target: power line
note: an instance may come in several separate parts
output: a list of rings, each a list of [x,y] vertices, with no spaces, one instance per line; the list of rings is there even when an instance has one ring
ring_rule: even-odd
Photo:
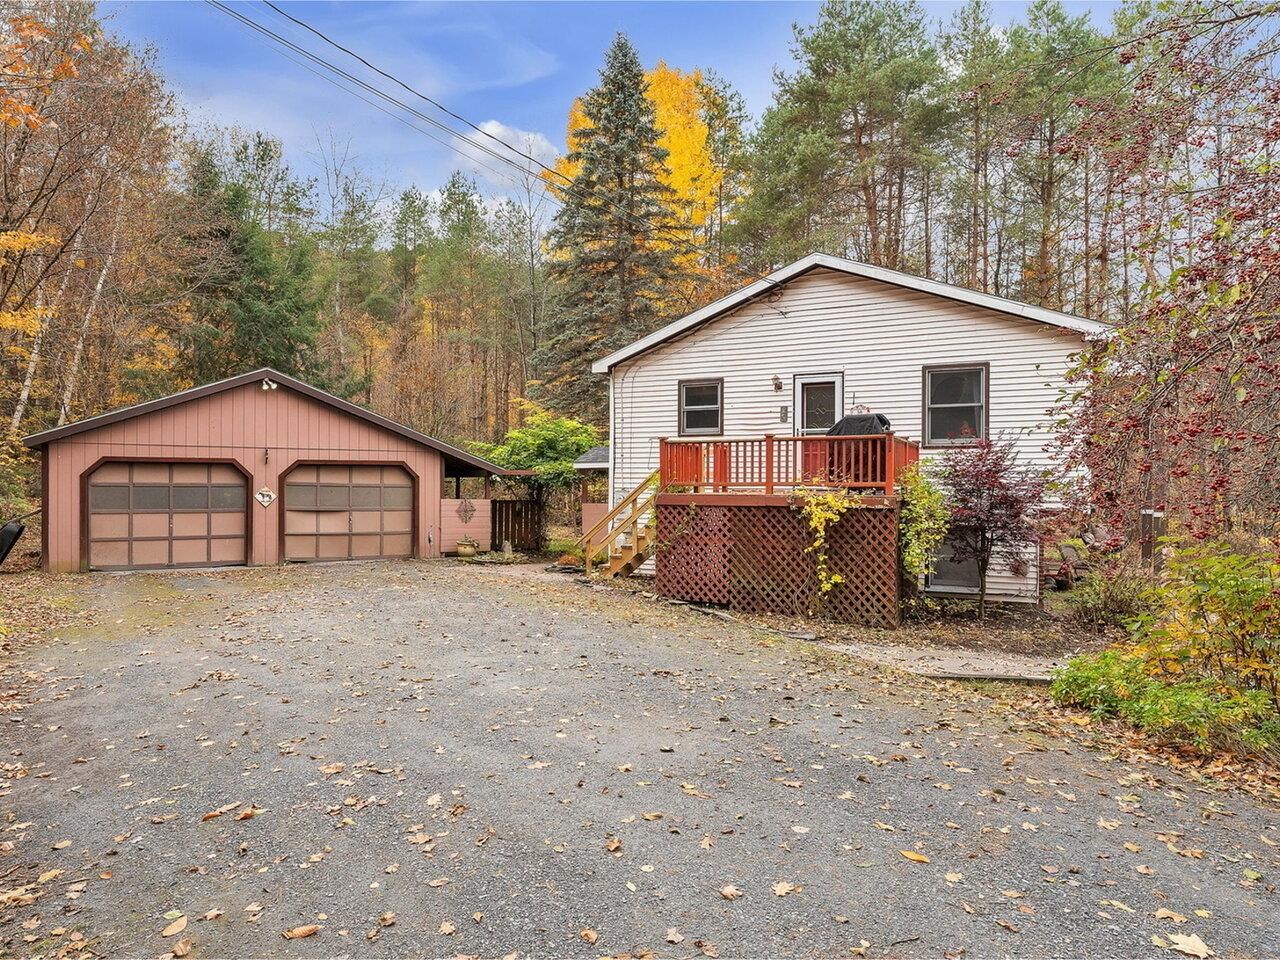
[[[492,158],[515,168],[527,176],[532,172],[527,167],[503,153],[498,152],[417,109],[322,57],[308,50],[219,0],[205,0],[208,4],[244,25],[377,97],[395,105],[417,118],[471,146]],[[672,229],[656,225],[641,216],[625,210],[593,191],[585,190],[570,177],[544,164],[429,97],[417,91],[393,75],[379,68],[304,22],[264,0],[267,6],[288,20],[303,27],[420,98],[482,133],[508,151],[529,160],[566,181],[565,194],[591,197],[611,207],[620,218],[631,225],[651,234]],[[773,289],[781,286],[768,276],[735,269],[740,278],[752,281],[764,281]],[[683,237],[677,237],[685,252],[703,255],[707,252]],[[443,144],[469,161],[476,162],[453,142]],[[441,141],[400,117],[388,114],[437,142]],[[543,196],[555,203],[564,204],[544,191]]]
[[[573,183],[572,178],[523,151],[447,107],[442,103],[422,93],[396,76],[378,67],[359,54],[330,37],[309,23],[292,15],[269,0],[262,0],[263,4],[295,24],[307,30],[327,43],[357,60],[371,70],[440,110],[444,113],[534,164],[546,172],[559,177],[568,183]]]
[[[670,242],[673,228],[660,226],[640,215],[632,213],[600,194],[584,189],[572,178],[548,165],[447,107],[441,102],[422,93],[398,77],[378,67],[359,54],[334,40],[307,22],[286,12],[268,0],[263,0],[264,4],[283,18],[305,29],[340,51],[352,57],[365,66],[498,144],[505,150],[525,159],[547,173],[563,180],[567,186],[557,188],[569,194],[587,195],[606,204],[617,215],[631,225],[649,233],[665,231]],[[526,173],[530,172],[524,165],[503,154],[496,153],[465,134],[459,132],[433,119],[432,124],[440,126],[465,142]],[[706,252],[683,237],[677,237],[685,247],[685,252],[702,254]],[[243,14],[237,14],[241,21],[265,30]],[[380,96],[392,100],[388,95],[379,91]],[[308,52],[308,56],[318,60],[322,59]]]

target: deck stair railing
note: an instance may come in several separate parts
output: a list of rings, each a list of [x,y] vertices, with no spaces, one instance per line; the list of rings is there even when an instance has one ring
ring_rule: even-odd
[[[604,562],[600,574],[606,577],[632,574],[650,557],[656,542],[656,513],[654,507],[659,488],[659,471],[654,471],[583,535],[575,545],[582,550],[585,572],[591,576],[596,563]]]

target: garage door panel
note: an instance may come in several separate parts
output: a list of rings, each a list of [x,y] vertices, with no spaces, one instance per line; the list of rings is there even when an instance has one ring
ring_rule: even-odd
[[[378,511],[362,511],[351,513],[351,530],[355,533],[377,533],[381,531],[383,514]]]
[[[339,533],[344,534],[348,533],[350,529],[349,513],[345,511],[322,511],[315,514],[318,532],[325,534]]]
[[[126,484],[130,481],[129,467],[128,463],[109,463],[100,466],[94,474],[94,482],[100,484],[121,483]]]
[[[208,515],[204,513],[186,514],[173,513],[172,518],[172,533],[174,537],[208,537],[210,532],[209,528]]]
[[[208,485],[210,467],[205,464],[195,464],[179,463],[172,466],[173,483],[195,483]]]
[[[348,535],[344,534],[339,536],[318,536],[318,557],[322,559],[345,559],[349,557],[350,539]]]
[[[113,569],[137,567],[193,566],[211,564],[242,564],[247,561],[246,480],[231,464],[147,462],[116,462],[100,465],[88,479],[89,491],[87,506],[88,560],[91,567]]]
[[[172,465],[165,463],[134,463],[132,467],[131,483],[136,484],[168,484],[170,480],[170,470]]]
[[[246,541],[240,536],[239,538],[215,538],[210,541],[210,563],[232,565],[242,565],[247,563],[246,548]]]
[[[129,543],[125,541],[99,541],[90,543],[90,565],[94,567],[108,568],[113,567],[125,567],[129,565]]]
[[[394,535],[383,535],[383,550],[385,555],[392,556],[410,556],[412,551],[411,535],[407,533]]]
[[[412,528],[412,511],[391,511],[383,513],[385,532],[408,533]]]
[[[130,566],[170,566],[170,540],[134,540],[132,542],[132,555],[130,561]]]
[[[246,534],[245,514],[241,513],[210,513],[210,533],[214,535],[228,535],[242,537]]]
[[[129,534],[129,515],[124,513],[117,514],[94,514],[90,516],[89,533],[91,539],[127,538]]]
[[[284,484],[285,560],[344,559],[411,556],[413,551],[413,478],[404,467],[360,464],[330,464],[294,468]],[[315,539],[303,535],[317,532]]]
[[[313,536],[295,536],[286,536],[286,555],[287,559],[304,560],[316,559],[318,555],[317,548],[317,538]]]
[[[130,501],[130,488],[126,485],[104,485],[91,485],[90,492],[90,509],[94,511],[103,510],[115,510],[128,511]]]
[[[318,515],[315,511],[295,510],[286,510],[285,515],[285,534],[313,534],[317,532],[318,526]]]
[[[132,518],[132,536],[148,538],[167,538],[170,534],[170,515],[166,513],[135,513]]]
[[[189,565],[204,564],[209,563],[209,542],[207,538],[193,540],[175,539],[172,543],[172,563],[176,565]]]

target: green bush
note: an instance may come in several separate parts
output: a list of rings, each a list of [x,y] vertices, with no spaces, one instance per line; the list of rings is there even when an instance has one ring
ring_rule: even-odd
[[[1122,561],[1116,561],[1090,573],[1076,582],[1072,589],[1064,595],[1064,601],[1072,619],[1093,629],[1126,628],[1139,619],[1154,614],[1159,608],[1159,596],[1154,579],[1137,565]]]
[[[901,498],[900,529],[902,574],[906,581],[913,583],[932,572],[938,549],[945,538],[949,526],[950,514],[943,491],[921,471],[917,462],[904,471],[899,478],[899,490]]]
[[[1097,623],[1122,614],[1130,635],[1126,642],[1105,651],[1076,657],[1056,675],[1050,691],[1058,702],[1083,707],[1102,717],[1121,718],[1141,730],[1207,750],[1221,748],[1252,749],[1280,757],[1280,565],[1270,553],[1242,552],[1220,542],[1176,549],[1168,561],[1164,579],[1158,586],[1131,574],[1103,576],[1083,585],[1077,608]]]
[[[1207,677],[1190,676],[1174,679],[1151,675],[1147,658],[1135,647],[1124,647],[1078,656],[1056,673],[1050,691],[1056,702],[1090,709],[1096,718],[1119,718],[1149,734],[1208,752],[1219,748],[1256,750],[1280,757],[1280,718],[1272,708],[1269,697],[1261,690],[1235,690]]]

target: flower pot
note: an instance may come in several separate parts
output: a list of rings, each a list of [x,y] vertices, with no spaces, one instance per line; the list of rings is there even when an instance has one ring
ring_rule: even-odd
[[[459,557],[473,557],[477,555],[477,544],[464,542],[459,542],[456,548],[456,552]]]

